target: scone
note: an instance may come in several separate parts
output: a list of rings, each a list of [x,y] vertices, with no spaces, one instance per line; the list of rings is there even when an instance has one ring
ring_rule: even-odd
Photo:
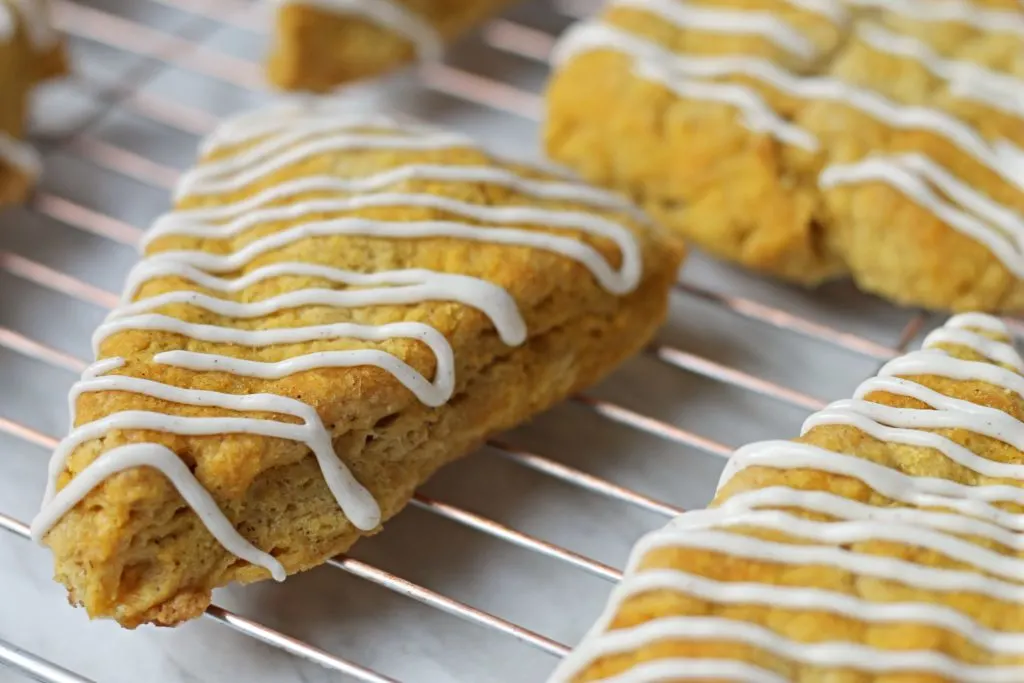
[[[565,35],[555,51],[556,72],[547,94],[546,148],[551,156],[579,170],[588,179],[628,192],[658,220],[714,255],[807,286],[850,275],[861,288],[902,304],[936,309],[1010,311],[1024,310],[1024,9],[1015,1],[912,0],[612,0],[600,18],[580,23]]]
[[[40,169],[40,162],[34,150],[23,142],[30,92],[39,81],[62,74],[67,70],[63,46],[49,21],[48,8],[44,0],[0,0],[0,205],[21,201],[27,195]]]
[[[924,349],[894,360],[857,389],[852,400],[839,400],[806,420],[800,439],[752,444],[733,453],[710,509],[684,513],[663,529],[643,537],[634,550],[623,582],[614,590],[609,605],[577,650],[563,662],[551,681],[741,681],[745,683],[947,683],[1014,682],[1024,680],[1024,516],[1024,364],[1001,321],[980,313],[956,316],[925,340]]]
[[[128,276],[123,302],[93,336],[97,360],[70,393],[74,428],[53,455],[44,506],[32,529],[54,552],[57,578],[92,617],[112,617],[128,628],[144,623],[171,625],[201,614],[217,586],[283,576],[319,565],[380,528],[439,466],[465,454],[494,432],[511,427],[605,375],[647,341],[662,319],[681,256],[676,240],[657,231],[628,201],[555,172],[494,158],[462,136],[384,117],[356,118],[329,109],[284,106],[227,121],[205,144],[202,162],[180,179],[175,211],[159,219],[146,236],[143,259]]]
[[[440,59],[445,43],[463,33],[506,4],[509,0],[275,0],[278,6],[273,47],[269,60],[268,76],[272,84],[286,90],[324,92],[348,82],[380,75],[416,60],[432,61]]]

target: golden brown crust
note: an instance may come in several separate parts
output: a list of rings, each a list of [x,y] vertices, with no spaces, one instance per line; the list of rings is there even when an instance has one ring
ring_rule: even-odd
[[[250,360],[274,361],[322,350],[378,348],[398,357],[429,379],[436,369],[433,352],[417,341],[393,339],[377,343],[341,339],[251,348],[202,342],[152,330],[121,331],[102,343],[101,357],[124,357],[128,363],[118,372],[177,386],[236,394],[271,392],[313,405],[332,435],[336,453],[379,503],[385,520],[399,511],[420,484],[443,464],[466,453],[490,434],[512,426],[598,379],[643,345],[661,321],[681,254],[672,240],[610,209],[596,212],[624,224],[636,235],[645,267],[638,289],[622,297],[609,295],[579,263],[545,250],[448,238],[403,239],[339,235],[307,238],[272,252],[244,269],[279,261],[300,261],[365,272],[420,267],[478,277],[503,286],[514,298],[529,330],[522,346],[506,346],[484,313],[461,304],[448,302],[345,308],[306,305],[250,320],[224,318],[187,304],[164,305],[158,312],[184,320],[253,330],[344,322],[368,324],[420,321],[442,332],[454,350],[456,387],[453,397],[440,408],[425,407],[392,374],[371,366],[312,370],[273,381],[218,372],[195,372],[153,362],[156,352],[177,349],[221,353]],[[238,560],[218,544],[165,477],[154,470],[137,468],[107,479],[55,526],[46,538],[56,557],[57,577],[92,616],[112,616],[128,627],[148,622],[170,625],[199,615],[217,586],[267,578],[267,571]],[[242,434],[194,437],[131,430],[111,432],[76,449],[59,481],[62,486],[103,453],[126,443],[161,443],[180,455],[245,539],[277,558],[292,573],[312,567],[345,550],[362,535],[341,512],[307,446],[294,442]],[[182,200],[179,209],[233,203],[290,179],[317,174],[358,178],[412,163],[512,168],[475,149],[455,147],[431,151],[355,150],[312,155],[234,193]],[[538,199],[495,184],[418,179],[396,182],[380,191],[434,195],[486,206],[529,206],[595,211],[572,202]],[[81,395],[75,421],[79,425],[125,410],[147,410],[193,417],[231,414],[221,409],[186,406],[130,393],[105,391]],[[230,240],[175,235],[160,237],[149,245],[148,254],[185,249],[222,253],[303,222],[294,218],[254,228]],[[358,216],[388,221],[467,220],[438,209],[400,205],[321,213],[305,220]],[[251,285],[232,299],[251,302],[314,285],[338,290],[342,285],[295,276],[275,278]],[[139,299],[198,286],[176,277],[159,277],[142,286]],[[622,257],[609,240],[586,238],[575,231],[535,226],[538,231],[567,234],[591,244],[615,265]],[[521,169],[523,176],[550,178],[546,173]],[[223,153],[240,153],[258,141]],[[338,196],[321,192],[303,198]]]
[[[949,608],[947,615],[959,612],[961,616],[945,623],[963,624],[965,618],[1005,636],[1024,634],[1024,615],[1015,596],[1004,599],[969,588],[940,590],[919,585],[904,569],[904,581],[882,578],[824,562],[817,564],[793,560],[781,549],[773,560],[739,556],[725,550],[686,544],[684,531],[679,543],[670,542],[645,552],[625,582],[652,570],[666,569],[708,579],[722,586],[776,586],[823,591],[822,607],[783,606],[782,601],[714,598],[700,590],[650,589],[635,592],[618,604],[609,623],[609,633],[671,618],[721,618],[732,623],[752,624],[794,643],[794,657],[738,637],[648,638],[643,645],[592,659],[570,681],[597,681],[667,658],[715,659],[751,664],[793,683],[824,681],[863,683],[944,682],[994,679],[979,672],[952,674],[942,657],[966,666],[1024,665],[1020,648],[997,649],[989,636],[967,637],[968,627],[955,628],[907,614],[921,614],[920,605]],[[1020,478],[986,476],[951,459],[937,449],[875,438],[855,426],[822,423],[793,441],[856,457],[914,477],[931,477],[970,486],[1001,485],[1020,487]],[[737,472],[717,494],[711,507],[720,507],[744,493],[784,487],[803,492],[825,492],[884,510],[920,508],[883,495],[860,479],[808,468],[781,469],[752,465]],[[957,555],[878,536],[851,542],[829,542],[769,528],[740,524],[711,528],[739,538],[753,538],[801,547],[834,548],[845,553],[896,559],[933,570],[952,569],[993,577],[969,552]],[[958,380],[930,374],[904,376],[909,380],[941,394],[1000,411],[1018,421],[1024,418],[1024,397],[1007,388],[975,379]],[[930,429],[989,462],[1024,465],[1024,454],[1011,444],[962,428]],[[834,666],[801,658],[801,646],[817,643],[839,650],[863,646],[869,649],[854,666]],[[913,606],[900,617],[864,619],[837,603],[849,597],[880,609],[898,602]],[[1022,552],[990,538],[963,531],[948,534],[1009,560],[1021,560]],[[904,409],[926,409],[930,406],[904,395],[875,390],[864,397],[872,403]],[[756,509],[782,511],[805,520],[825,522],[847,520],[804,508],[763,505]],[[930,666],[900,668],[881,664],[883,656],[916,651],[920,661],[932,661]],[[991,360],[964,345],[932,344],[956,358],[995,364]],[[1005,513],[1020,514],[1024,509],[1019,503],[997,503]],[[960,516],[948,507],[937,504],[924,509]],[[982,333],[1006,342],[1006,335]],[[918,527],[922,535],[939,527]],[[872,523],[881,528],[887,524],[880,518]],[[909,515],[903,518],[908,526],[914,523]]]
[[[412,62],[417,58],[416,47],[408,39],[389,28],[357,14],[298,3],[285,3],[277,12],[274,45],[268,61],[268,79],[276,86],[285,90],[326,92],[346,83],[382,75]],[[461,35],[506,4],[509,0],[446,0],[435,2],[420,0],[393,0],[397,6],[426,21],[443,41],[449,41]]]
[[[1024,191],[937,134],[917,128],[895,128],[844,103],[808,96],[800,98],[751,75],[735,74],[705,80],[745,85],[783,120],[814,136],[821,147],[806,150],[752,129],[734,105],[686,97],[639,73],[635,58],[607,48],[579,54],[557,69],[547,94],[546,147],[551,156],[578,169],[587,179],[628,192],[660,221],[714,255],[807,286],[849,274],[862,288],[903,304],[954,310],[1020,310],[1024,305],[1024,282],[989,249],[951,226],[901,192],[882,182],[860,182],[823,189],[818,182],[823,169],[883,153],[923,153],[984,194],[1024,216]],[[873,49],[859,30],[872,25],[913,38],[944,58],[979,64],[996,73],[1024,76],[1024,38],[1013,33],[990,33],[956,23],[915,21],[892,11],[865,10],[839,33],[832,23],[782,0],[699,0],[698,5],[772,11],[814,43],[819,56],[804,60],[763,37],[726,35],[677,26],[637,7],[608,8],[600,21],[683,57],[730,55],[764,57],[796,74],[828,76],[879,93],[898,105],[927,107],[952,115],[975,129],[991,143],[1006,140],[1024,147],[1023,118],[955,95],[949,83],[913,59]],[[995,9],[1019,9],[992,2]]]

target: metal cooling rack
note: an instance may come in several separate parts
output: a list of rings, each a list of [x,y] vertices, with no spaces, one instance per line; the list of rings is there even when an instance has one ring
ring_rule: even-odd
[[[319,569],[277,584],[224,588],[204,619],[174,630],[123,631],[110,623],[91,623],[64,603],[63,590],[50,580],[50,556],[24,540],[41,494],[48,451],[68,427],[63,397],[89,358],[88,335],[114,301],[142,230],[167,207],[168,188],[192,161],[196,142],[221,116],[265,102],[260,65],[268,18],[249,0],[54,0],[58,23],[69,34],[75,59],[75,76],[41,94],[35,130],[46,161],[46,176],[31,204],[0,216],[0,529],[0,578],[0,682],[22,680],[22,675],[49,682],[333,680],[484,683],[541,680],[596,616],[635,538],[683,509],[705,504],[730,449],[753,439],[785,437],[827,399],[840,397],[934,324],[926,315],[895,309],[838,284],[813,293],[794,290],[691,256],[673,298],[671,319],[654,344],[604,383],[499,439],[435,477],[386,531]],[[593,2],[536,2],[516,7],[455,47],[445,64],[422,68],[418,84],[407,76],[358,91],[360,99],[469,132],[504,151],[535,149],[546,56],[556,35]]]

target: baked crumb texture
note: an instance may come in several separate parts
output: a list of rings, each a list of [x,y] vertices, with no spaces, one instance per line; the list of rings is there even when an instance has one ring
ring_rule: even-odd
[[[0,0],[0,205],[19,202],[25,199],[40,171],[40,162],[34,150],[23,141],[25,136],[30,92],[40,81],[63,75],[68,70],[63,44],[50,23],[48,3],[43,0]]]
[[[849,275],[863,289],[902,304],[945,310],[1020,311],[1024,306],[1024,8],[1015,0],[692,0],[611,0],[599,18],[582,22],[565,34],[555,52],[556,73],[548,90],[545,141],[549,155],[578,169],[588,179],[629,193],[657,219],[713,255],[806,286]]]
[[[973,683],[1024,680],[1024,561],[1021,550],[1024,461],[1024,365],[1000,320],[981,314],[961,314],[927,337],[923,349],[892,361],[857,389],[852,400],[837,401],[808,419],[798,440],[756,443],[737,450],[730,460],[710,509],[686,513],[642,539],[634,549],[623,581],[613,592],[608,607],[574,653],[562,663],[551,682],[608,681],[638,683],[691,680],[754,683]]]
[[[401,509],[419,485],[441,466],[603,376],[644,344],[662,320],[681,255],[676,238],[660,233],[626,200],[555,172],[493,158],[462,136],[384,117],[352,118],[326,107],[307,109],[285,106],[229,120],[203,145],[203,161],[180,179],[175,210],[157,221],[144,242],[145,258],[129,273],[124,301],[93,337],[98,360],[71,392],[75,428],[55,452],[47,495],[32,532],[54,551],[57,578],[92,617],[112,617],[129,628],[146,622],[169,626],[202,614],[215,588],[232,581],[249,582],[309,569],[344,551]]]
[[[277,0],[278,5],[274,44],[269,58],[268,78],[275,86],[287,90],[324,92],[346,83],[380,75],[417,60],[434,61],[440,59],[445,44],[468,30],[506,4],[509,0]]]

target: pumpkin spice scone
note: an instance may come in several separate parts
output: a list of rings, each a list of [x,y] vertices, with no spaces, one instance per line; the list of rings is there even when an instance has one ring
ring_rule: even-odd
[[[510,0],[275,0],[278,7],[274,32],[274,44],[269,58],[268,77],[273,84],[285,90],[324,92],[346,83],[380,75],[415,61],[438,61],[446,43],[458,37],[507,4]]]
[[[892,361],[857,389],[853,399],[837,401],[806,420],[800,439],[751,444],[733,453],[710,508],[682,514],[663,529],[647,535],[635,547],[624,577],[597,623],[555,673],[551,683],[595,681],[645,683],[691,680],[754,683],[1013,683],[1024,680],[1024,380],[1024,364],[1001,321],[976,312],[955,317],[925,340],[924,349]]]
[[[42,0],[0,0],[0,205],[21,201],[27,195],[40,171],[40,162],[34,150],[22,140],[25,136],[30,92],[40,81],[64,74],[67,69],[63,45],[50,23],[47,3]]]
[[[806,286],[849,275],[863,289],[902,304],[938,309],[1024,311],[1024,7],[1014,1],[916,0],[611,0],[601,16],[572,27],[554,51],[556,71],[547,95],[546,147],[550,156],[577,169],[590,180],[628,192],[658,220],[713,255]]]
[[[658,232],[628,201],[553,171],[498,159],[461,136],[383,117],[353,118],[327,108],[280,107],[228,121],[204,144],[202,162],[179,181],[176,210],[155,222],[144,243],[145,257],[128,276],[123,302],[93,336],[97,359],[70,393],[74,428],[54,453],[44,505],[32,528],[55,555],[56,577],[93,617],[112,617],[128,628],[144,623],[171,625],[201,615],[218,585],[273,578],[315,567],[381,527],[437,468],[471,450],[493,432],[511,427],[602,377],[645,344],[663,318],[682,252],[674,238]]]

